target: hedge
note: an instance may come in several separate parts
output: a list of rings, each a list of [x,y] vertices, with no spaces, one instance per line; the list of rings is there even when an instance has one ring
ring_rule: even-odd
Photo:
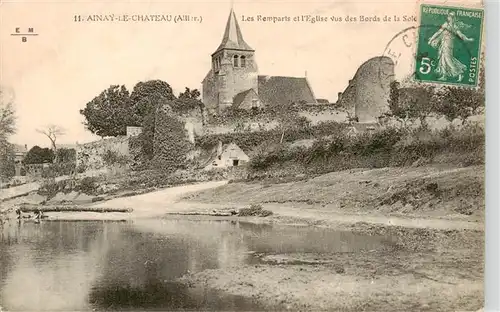
[[[303,171],[317,173],[321,173],[356,168],[374,168],[411,165],[418,161],[425,163],[439,162],[460,164],[465,166],[480,164],[484,164],[484,154],[485,138],[484,129],[478,126],[469,126],[462,129],[447,128],[439,131],[421,130],[409,130],[393,128],[389,128],[372,133],[364,133],[351,137],[343,133],[339,133],[327,139],[321,139],[317,141],[309,148],[304,147],[292,148],[288,147],[284,144],[274,144],[254,155],[250,163],[251,170],[255,172],[287,167],[297,167],[292,164],[299,164]]]
[[[224,144],[235,143],[246,152],[253,150],[257,146],[265,142],[279,142],[281,136],[281,132],[279,129],[255,132],[229,133],[200,136],[196,138],[196,146],[203,149],[210,149],[220,141]],[[297,140],[334,135],[340,133],[344,133],[348,126],[347,124],[331,121],[319,123],[318,125],[285,131],[284,140],[286,142],[292,142]]]

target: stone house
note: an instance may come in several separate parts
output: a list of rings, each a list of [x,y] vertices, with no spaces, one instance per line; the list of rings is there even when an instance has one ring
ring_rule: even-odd
[[[248,162],[250,159],[246,153],[238,146],[234,143],[231,143],[224,146],[220,141],[215,149],[214,148],[210,156],[204,169],[207,170],[219,168],[235,167],[240,166]]]

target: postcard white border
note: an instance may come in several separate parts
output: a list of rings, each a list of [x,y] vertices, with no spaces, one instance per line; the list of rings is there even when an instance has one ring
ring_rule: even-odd
[[[500,3],[496,0],[486,0],[485,5],[486,45],[485,67],[486,103],[486,200],[485,223],[485,269],[484,274],[485,284],[485,312],[500,312],[500,306],[500,205],[500,167],[499,163],[500,159],[500,102],[499,91],[500,87],[499,74],[500,69],[499,62],[499,29]]]

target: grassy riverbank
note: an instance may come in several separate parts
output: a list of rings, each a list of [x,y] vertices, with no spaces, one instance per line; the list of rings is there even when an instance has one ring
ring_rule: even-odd
[[[322,226],[355,233],[387,237],[388,242],[383,248],[356,252],[343,252],[312,254],[297,252],[286,254],[264,253],[260,263],[205,271],[186,275],[180,280],[188,285],[203,285],[232,294],[254,298],[271,307],[279,306],[293,310],[396,311],[434,311],[477,310],[483,305],[484,217],[484,165],[463,168],[446,166],[415,167],[349,170],[311,177],[299,176],[287,180],[271,179],[249,182],[213,182],[163,189],[140,195],[122,197],[81,205],[82,209],[99,210],[132,208],[133,212],[125,214],[130,219],[159,217],[171,214],[170,218],[207,218],[199,215],[219,215],[216,220],[236,220],[266,223]],[[247,217],[221,216],[224,212],[239,211],[253,204],[274,213]],[[124,218],[111,214],[89,214],[86,218]],[[60,213],[60,218],[69,218],[73,213]]]
[[[323,175],[312,178],[300,177],[288,181],[266,180],[255,182],[239,182],[184,196],[185,206],[220,208],[259,204],[275,213],[270,217],[250,219],[273,223],[302,224],[332,227],[350,232],[390,237],[393,243],[388,248],[355,253],[308,254],[304,253],[263,255],[268,262],[221,270],[209,270],[184,276],[182,280],[188,284],[203,284],[233,294],[255,298],[272,306],[277,304],[292,310],[393,311],[475,311],[483,306],[484,219],[484,166],[460,168],[445,166],[427,166],[423,167],[389,168],[366,170],[350,170]]]
[[[481,221],[484,215],[484,166],[474,166],[462,168],[446,166],[424,166],[420,167],[386,168],[365,170],[359,169],[335,172],[310,178],[303,176],[285,180],[274,179],[251,182],[235,182],[219,188],[185,196],[183,200],[228,206],[232,204],[261,204],[265,207],[284,206],[300,208],[306,211],[315,211],[391,216],[444,218]]]

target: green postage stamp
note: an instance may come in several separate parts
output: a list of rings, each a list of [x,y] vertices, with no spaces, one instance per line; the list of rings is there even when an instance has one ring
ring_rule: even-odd
[[[484,19],[484,10],[477,8],[450,6],[421,3],[419,9],[419,21],[417,37],[417,45],[415,65],[415,80],[422,82],[429,82],[450,84],[474,87],[478,84],[481,59],[481,52],[482,34]]]

